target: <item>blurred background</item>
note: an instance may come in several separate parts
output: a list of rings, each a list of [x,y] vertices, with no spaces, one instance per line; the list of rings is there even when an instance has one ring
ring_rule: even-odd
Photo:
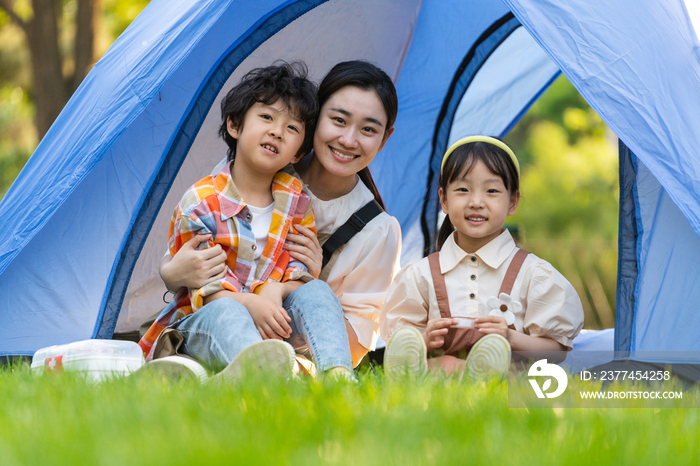
[[[614,316],[617,266],[618,184],[617,139],[563,75],[542,96],[505,139],[518,155],[522,169],[522,197],[518,211],[508,224],[516,232],[522,246],[553,264],[576,287],[583,304],[586,328],[608,328],[614,326]],[[4,195],[64,105],[94,64],[147,4],[147,0],[0,0],[0,199]]]

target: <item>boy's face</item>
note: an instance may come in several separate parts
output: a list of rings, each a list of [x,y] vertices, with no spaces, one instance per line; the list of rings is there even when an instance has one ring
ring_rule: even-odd
[[[249,166],[249,168],[261,174],[274,174],[290,163],[295,163],[302,155],[297,156],[303,142],[305,133],[305,126],[303,122],[294,117],[287,106],[281,99],[270,105],[257,102],[247,111],[241,125],[237,126],[229,119],[227,123],[227,129],[232,138],[237,139],[236,154],[236,163],[241,162]]]

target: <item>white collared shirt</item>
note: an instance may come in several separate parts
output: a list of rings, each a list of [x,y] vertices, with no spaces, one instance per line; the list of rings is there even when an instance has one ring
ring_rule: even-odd
[[[399,269],[399,257],[401,246],[401,228],[396,218],[383,212],[367,223],[365,227],[348,241],[340,253],[327,278],[326,282],[339,299],[345,317],[355,332],[360,344],[370,350],[374,350],[379,334],[380,311],[393,278]],[[360,179],[351,192],[341,197],[326,201],[319,199],[304,184],[304,191],[311,196],[315,216],[318,234],[332,234],[349,219],[351,215],[373,199],[373,195]]]
[[[515,314],[515,327],[517,331],[534,336],[546,336],[571,349],[573,339],[583,327],[583,311],[579,297],[569,282],[547,262],[530,253],[525,260],[513,286],[511,296],[522,304],[523,309]],[[490,310],[486,304],[488,298],[497,296],[508,267],[518,249],[509,232],[505,231],[473,254],[468,254],[457,245],[452,234],[445,243],[440,253],[440,268],[445,280],[451,314],[455,317],[476,317],[488,315]],[[405,325],[412,325],[423,333],[429,319],[441,318],[428,261],[425,258],[402,269],[396,276],[388,293],[381,317],[381,336],[386,341],[396,329]]]

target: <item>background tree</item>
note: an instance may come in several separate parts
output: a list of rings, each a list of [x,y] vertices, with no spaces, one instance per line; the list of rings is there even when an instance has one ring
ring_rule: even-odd
[[[93,63],[95,52],[95,24],[99,6],[98,0],[77,0],[73,23],[74,33],[72,51],[68,54],[60,49],[60,32],[65,6],[71,3],[60,0],[31,0],[30,4],[13,0],[0,0],[0,7],[13,23],[20,27],[26,36],[26,41],[29,51],[34,98],[36,108],[35,121],[39,139],[46,133],[72,94],[87,74]]]
[[[97,60],[149,2],[149,0],[0,0],[0,199],[7,190],[67,101]]]

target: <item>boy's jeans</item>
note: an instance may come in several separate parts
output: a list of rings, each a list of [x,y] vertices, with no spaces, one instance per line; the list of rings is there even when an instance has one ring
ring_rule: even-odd
[[[333,367],[344,367],[352,371],[352,363],[346,327],[340,302],[325,282],[317,279],[303,285],[293,292],[285,299],[283,306],[292,320],[289,324],[292,330],[291,336],[285,340],[293,346],[298,352],[312,355],[318,371],[325,371]],[[226,366],[245,348],[262,339],[247,308],[231,298],[220,298],[204,306],[196,312],[181,320],[176,329],[184,336],[185,351],[194,358],[218,372]]]

